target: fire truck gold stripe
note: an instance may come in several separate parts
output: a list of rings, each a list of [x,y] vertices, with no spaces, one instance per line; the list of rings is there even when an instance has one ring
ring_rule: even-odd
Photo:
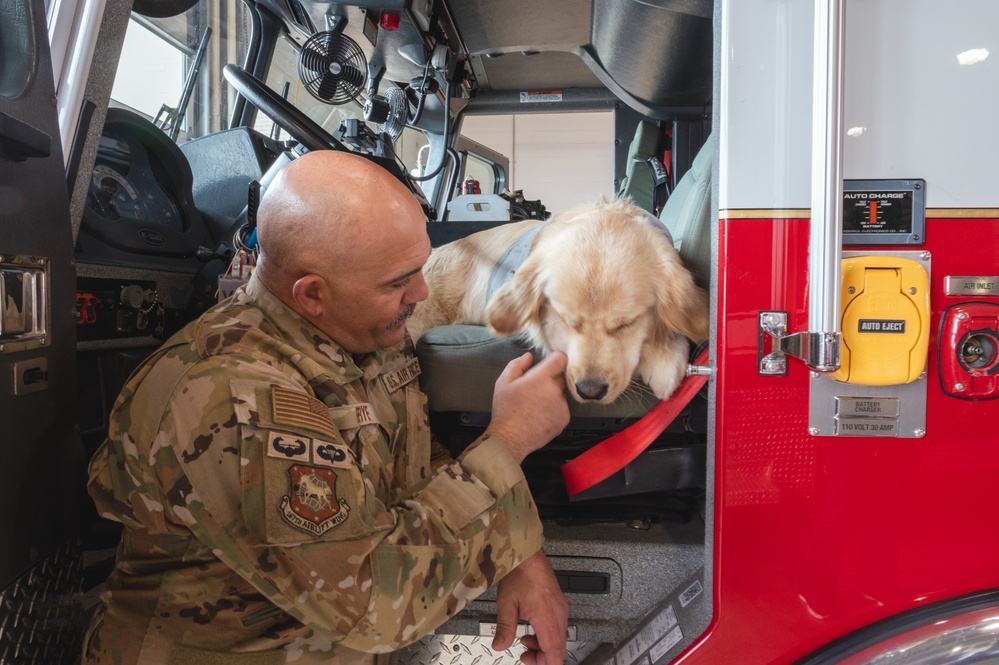
[[[810,209],[730,209],[719,211],[719,219],[806,219],[810,217]]]
[[[810,209],[727,209],[719,210],[719,219],[810,219]],[[939,219],[999,219],[999,208],[928,208],[925,214],[926,218]]]
[[[938,219],[983,219],[987,218],[992,219],[999,218],[999,208],[935,208],[926,210],[926,217]]]

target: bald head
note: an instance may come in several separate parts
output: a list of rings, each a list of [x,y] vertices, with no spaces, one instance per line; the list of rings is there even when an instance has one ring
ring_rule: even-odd
[[[398,233],[416,216],[423,220],[422,210],[412,193],[387,171],[369,160],[347,152],[326,150],[310,152],[287,165],[268,188],[257,212],[258,236],[261,253],[257,265],[258,277],[284,301],[294,281],[306,273],[320,272],[334,278],[349,275],[359,261],[366,261],[380,241],[388,234]]]
[[[313,151],[287,165],[267,190],[257,213],[260,254],[255,274],[273,294],[351,353],[366,353],[400,343],[405,337],[404,323],[428,292],[421,271],[431,250],[423,210],[411,192],[391,174],[365,158],[338,151]]]

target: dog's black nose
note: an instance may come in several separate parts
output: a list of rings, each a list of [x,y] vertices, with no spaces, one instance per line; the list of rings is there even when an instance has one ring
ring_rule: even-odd
[[[589,400],[598,400],[604,397],[608,391],[608,383],[598,380],[583,380],[575,383],[575,387],[578,394],[583,398]]]

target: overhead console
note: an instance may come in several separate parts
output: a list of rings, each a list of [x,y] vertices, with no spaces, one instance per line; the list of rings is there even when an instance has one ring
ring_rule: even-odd
[[[542,91],[561,94],[565,89],[607,89],[633,109],[651,118],[666,119],[681,116],[699,116],[711,110],[713,0],[661,0],[653,3],[640,0],[580,0],[533,3],[529,20],[504,4],[486,0],[448,0],[449,16],[461,38],[478,91]],[[532,107],[554,99],[525,97],[519,101]],[[654,44],[635,37],[656,35]]]

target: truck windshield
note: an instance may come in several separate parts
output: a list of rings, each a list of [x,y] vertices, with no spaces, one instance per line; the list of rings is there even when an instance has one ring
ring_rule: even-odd
[[[200,3],[181,16],[169,18],[148,18],[133,13],[126,35],[112,93],[112,105],[136,111],[166,130],[179,120],[175,140],[180,143],[229,128],[235,94],[221,73],[226,64],[241,61],[249,40],[249,22],[246,9],[239,4],[230,16],[210,16]],[[298,72],[299,45],[284,34],[275,42],[265,84],[333,135],[345,120],[363,119],[364,94],[344,104],[332,105],[316,99],[303,87]],[[406,127],[393,149],[408,171],[416,169],[420,151],[428,142],[422,131]],[[290,138],[265,113],[256,112],[252,128],[271,138],[285,141]],[[198,52],[208,28],[212,30],[205,45],[203,58],[198,64]],[[185,85],[190,90],[185,104]],[[189,83],[196,64],[198,69]]]

